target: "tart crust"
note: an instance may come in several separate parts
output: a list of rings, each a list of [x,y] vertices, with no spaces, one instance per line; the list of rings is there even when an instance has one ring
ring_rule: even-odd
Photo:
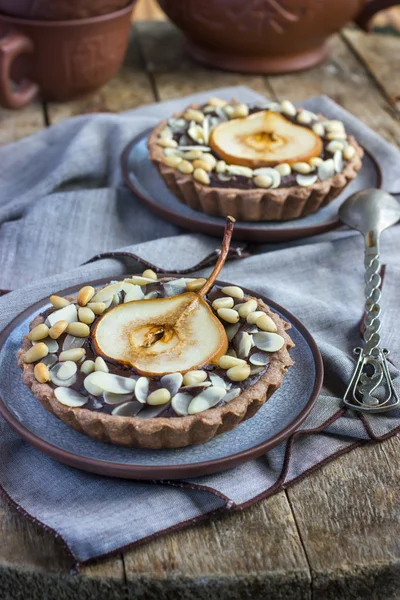
[[[356,150],[355,154],[346,164],[343,171],[324,181],[319,181],[307,187],[295,186],[286,188],[262,189],[217,188],[197,182],[192,175],[183,174],[177,169],[166,166],[162,161],[164,155],[162,147],[157,144],[159,134],[167,124],[166,120],[155,127],[148,139],[148,147],[151,160],[157,168],[168,187],[180,201],[195,210],[201,211],[210,216],[225,217],[229,215],[240,221],[284,221],[304,217],[327,205],[339,195],[343,190],[356,176],[362,165],[363,149],[352,136],[348,136],[348,141]],[[187,108],[199,108],[199,105],[192,105]],[[177,113],[174,117],[181,117]]]
[[[22,377],[25,384],[46,409],[72,428],[100,442],[111,443],[123,446],[154,449],[167,448],[177,448],[205,442],[218,435],[233,429],[243,421],[252,417],[280,386],[286,371],[293,363],[288,351],[295,345],[286,331],[291,326],[275,313],[261,300],[257,298],[258,309],[268,314],[276,324],[278,333],[284,338],[285,343],[279,351],[271,354],[268,368],[263,376],[252,386],[246,389],[235,399],[223,406],[211,408],[199,414],[180,417],[162,417],[145,419],[138,417],[128,417],[111,415],[82,408],[71,408],[62,404],[56,399],[53,388],[48,383],[39,383],[34,376],[34,365],[24,363],[23,357],[32,344],[26,335],[23,339],[22,346],[17,355],[19,367],[23,370]],[[31,329],[45,321],[40,314],[30,324]],[[246,301],[253,298],[246,296]]]

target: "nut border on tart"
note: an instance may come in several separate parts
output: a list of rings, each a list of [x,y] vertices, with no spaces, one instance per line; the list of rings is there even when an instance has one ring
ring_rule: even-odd
[[[228,253],[232,228],[225,235],[223,247],[217,265],[208,279],[158,277],[152,270],[107,285],[99,290],[85,285],[75,297],[50,296],[52,308],[34,319],[18,353],[18,364],[23,369],[22,379],[43,406],[71,427],[99,441],[145,448],[176,448],[204,442],[235,427],[244,420],[253,416],[281,384],[284,374],[293,362],[288,354],[293,343],[286,331],[290,326],[267,307],[262,300],[246,296],[238,286],[217,287],[215,281]],[[99,325],[108,321],[110,339],[105,346],[96,332]],[[185,369],[168,371],[168,365],[174,365],[181,355],[185,357]],[[211,324],[204,323],[208,335],[196,335],[196,327],[209,318]],[[210,340],[214,320],[219,343],[212,346]],[[125,340],[128,345],[113,343],[112,336],[114,325],[118,341]],[[197,364],[199,354],[203,356],[204,364]],[[172,311],[164,310],[169,303]],[[124,328],[118,331],[121,321]]]
[[[148,139],[149,155],[169,188],[181,202],[208,215],[224,217],[231,215],[239,221],[280,221],[298,218],[311,214],[334,200],[356,176],[362,165],[363,149],[352,136],[348,136],[341,121],[331,120],[302,108],[297,109],[290,101],[268,102],[263,105],[247,105],[234,100],[227,102],[218,98],[210,98],[208,104],[191,106],[155,127]],[[293,140],[301,134],[304,129],[304,143],[292,157],[281,157],[285,150],[293,149]],[[235,131],[244,133],[236,143]],[[222,135],[223,131],[230,128],[232,135]],[[250,129],[245,136],[250,121]]]

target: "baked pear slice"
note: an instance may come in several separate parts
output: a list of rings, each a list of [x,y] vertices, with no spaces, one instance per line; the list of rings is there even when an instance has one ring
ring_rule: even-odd
[[[157,376],[177,372],[184,373],[193,369],[198,369],[207,364],[218,363],[220,357],[226,353],[228,346],[228,339],[223,325],[213,312],[205,299],[205,295],[210,290],[222,268],[227,256],[233,229],[234,218],[228,217],[221,252],[215,268],[200,290],[187,292],[173,297],[136,300],[119,305],[100,318],[93,331],[93,339],[96,352],[119,363],[133,367],[142,375]]]
[[[322,140],[315,132],[308,128],[293,123],[280,113],[266,110],[255,113],[245,118],[235,119],[221,123],[214,128],[210,137],[210,146],[219,156],[229,164],[239,165],[252,168],[271,167],[284,163],[308,162],[312,157],[320,156],[322,148]]]

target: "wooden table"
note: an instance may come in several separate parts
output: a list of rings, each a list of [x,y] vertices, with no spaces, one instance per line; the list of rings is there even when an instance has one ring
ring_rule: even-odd
[[[25,598],[30,600],[87,598],[138,599],[206,598],[210,600],[263,599],[400,599],[400,439],[395,437],[384,443],[360,448],[324,467],[292,487],[248,509],[170,534],[92,566],[83,567],[79,575],[69,575],[68,558],[54,538],[21,516],[0,498],[0,596],[2,600]],[[11,142],[71,116],[83,113],[125,110],[144,103],[168,99],[218,86],[244,84],[272,98],[288,97],[296,101],[322,93],[329,95],[391,142],[400,145],[400,126],[398,120],[400,105],[400,39],[387,36],[368,36],[355,29],[346,29],[333,39],[330,59],[318,68],[300,74],[269,77],[211,71],[194,64],[186,55],[182,37],[169,23],[148,23],[135,24],[127,58],[117,77],[93,96],[65,104],[35,104],[20,112],[0,111],[0,143]]]

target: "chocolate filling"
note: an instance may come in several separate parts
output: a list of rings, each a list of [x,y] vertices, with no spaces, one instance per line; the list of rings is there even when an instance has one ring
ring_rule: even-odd
[[[109,405],[104,402],[103,396],[97,397],[91,396],[83,385],[86,375],[80,371],[80,364],[87,360],[94,360],[100,355],[95,350],[91,334],[84,342],[82,346],[85,350],[86,354],[79,364],[75,383],[69,387],[75,390],[88,399],[87,403],[81,408],[111,414],[117,405]],[[227,376],[226,371],[213,364],[205,365],[202,369],[211,374],[217,375],[222,378],[227,385],[228,391],[231,384],[231,389],[238,388],[242,391],[247,388],[253,386],[266,372],[268,364],[257,373],[250,375],[244,382],[231,382]],[[142,376],[134,369],[102,355],[108,367],[109,373],[125,377],[138,377]],[[145,290],[147,294],[155,291],[159,297],[168,297],[167,291],[164,286],[165,280],[160,280],[146,286]],[[256,331],[256,327],[241,319],[237,333],[229,344],[229,348],[234,348],[237,337],[241,332]],[[180,417],[172,408],[169,403],[164,406],[160,406],[160,410],[155,417]],[[211,305],[214,300],[221,297],[226,297],[215,285],[207,295],[207,300],[212,310],[216,314]],[[149,394],[159,388],[160,377],[146,377],[150,380]],[[63,344],[67,334],[63,333],[57,340],[60,349],[54,354],[58,357],[62,350]],[[200,386],[184,391],[194,397],[204,389]],[[146,411],[155,408],[145,404],[137,416],[146,417]],[[252,347],[248,359],[253,354],[260,351],[256,347]],[[41,315],[45,319],[53,310],[49,309]],[[92,331],[101,316],[98,316],[90,327]],[[120,294],[120,302],[124,303],[125,293],[123,290]],[[58,386],[49,380],[49,385],[54,389]],[[223,398],[216,406],[224,405]],[[243,300],[235,300],[235,304],[241,304]],[[254,366],[255,371],[258,368]]]
[[[248,189],[261,189],[254,183],[253,179],[243,176],[231,176],[226,180],[220,178],[217,172],[213,171],[209,173],[210,181],[210,187],[219,188],[232,188],[245,190]],[[174,133],[173,138],[180,146],[192,146],[201,145],[186,134],[190,124],[187,121],[185,126],[181,131]],[[298,186],[296,179],[297,173],[292,172],[290,175],[281,177],[281,182],[278,188],[286,188]],[[324,136],[320,136],[323,142],[323,147],[320,156],[324,161],[332,157],[334,155],[325,148],[330,143]],[[313,125],[320,120],[313,118],[309,124],[301,124],[297,122],[296,117],[285,115],[285,118],[294,124],[310,129],[312,129]],[[269,109],[258,106],[249,107],[249,115]],[[206,116],[219,118],[217,112],[209,112]],[[221,157],[211,149],[211,153],[217,160],[221,160]],[[348,162],[343,158],[344,165]],[[207,106],[203,105],[200,110]]]

